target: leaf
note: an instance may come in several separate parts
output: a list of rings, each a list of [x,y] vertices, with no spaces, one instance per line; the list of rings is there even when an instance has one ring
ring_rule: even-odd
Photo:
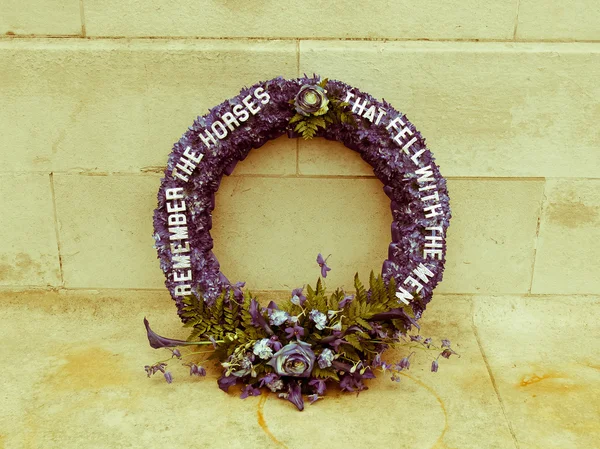
[[[328,78],[326,78],[322,80],[317,84],[321,87],[325,89],[327,85],[328,81]]]
[[[344,340],[348,342],[351,346],[358,350],[362,352],[362,345],[357,335],[355,334],[347,334],[344,336]]]
[[[355,301],[357,300],[361,302],[366,302],[367,300],[367,296],[366,291],[362,283],[359,278],[358,273],[356,273],[354,279],[354,285],[356,290],[356,294]]]
[[[338,381],[340,380],[337,374],[333,368],[329,368],[323,369],[317,366],[315,366],[312,371],[312,375],[317,378],[324,379],[330,379],[330,378],[335,380]]]
[[[372,330],[372,326],[364,319],[360,317],[356,317],[358,318],[355,318],[356,323],[368,330]]]
[[[291,124],[302,120],[305,118],[303,115],[297,113],[290,119],[289,123]]]
[[[318,127],[320,126],[321,127],[324,129],[326,128],[326,123],[324,119],[320,117],[314,117],[311,119],[311,123]]]

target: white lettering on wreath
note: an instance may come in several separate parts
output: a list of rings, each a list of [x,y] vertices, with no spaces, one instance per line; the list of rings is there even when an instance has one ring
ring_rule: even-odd
[[[231,112],[226,112],[217,120],[211,125],[210,129],[206,129],[198,134],[199,137],[207,148],[217,143],[216,138],[220,140],[226,138],[230,131],[233,131],[243,123],[249,119],[250,115],[256,115],[261,109],[260,104],[267,104],[270,100],[270,95],[265,91],[263,87],[257,87],[251,94],[242,99],[243,106],[238,104],[233,107]]]
[[[421,262],[417,267],[412,270],[413,275],[420,279],[422,282],[417,281],[413,276],[409,275],[403,282],[405,285],[408,284],[415,289],[415,293],[419,293],[423,287],[423,283],[428,283],[430,278],[434,276],[434,273]],[[401,286],[397,286],[398,290],[396,293],[396,297],[398,298],[399,302],[403,302],[404,304],[408,305],[410,300],[414,299],[414,296],[407,290]]]
[[[231,112],[226,112],[213,123],[209,129],[205,129],[197,134],[207,148],[217,143],[217,139],[221,140],[227,137],[230,132],[234,130],[249,119],[251,115],[256,115],[261,109],[260,104],[266,104],[270,102],[270,95],[265,91],[263,87],[257,87],[251,94],[242,99],[242,104],[234,105]],[[178,161],[172,173],[173,176],[187,183],[190,177],[204,156],[202,153],[196,153],[188,146]]]
[[[416,149],[412,147],[419,139],[401,115],[391,118],[387,117],[387,111],[369,104],[367,99],[363,100],[351,92],[346,92],[345,102],[351,105],[352,112],[377,125],[381,124],[391,133],[392,139],[416,166],[415,172],[419,186],[420,197],[425,218],[433,219],[444,214],[438,190],[436,179],[431,165],[420,167],[420,158],[428,150],[424,148]],[[423,283],[428,283],[430,277],[434,276],[432,271],[421,263],[417,268],[412,270],[413,276],[408,276],[403,283],[411,288],[413,293],[399,285],[396,295],[399,301],[408,305],[410,300],[414,299],[414,294],[418,294],[423,289]],[[444,238],[442,226],[429,226],[424,229],[426,233],[423,254],[424,259],[434,259],[441,260],[443,256]],[[381,121],[386,116],[387,123]]]
[[[183,188],[178,187],[176,188],[169,188],[165,190],[166,205],[168,214],[167,220],[169,233],[170,245],[172,256],[173,265],[171,274],[173,281],[179,284],[174,287],[175,295],[181,297],[191,295],[191,287],[192,275],[190,255],[190,245],[188,239],[188,231],[186,211],[186,205],[184,198]],[[203,158],[200,155],[198,162]]]

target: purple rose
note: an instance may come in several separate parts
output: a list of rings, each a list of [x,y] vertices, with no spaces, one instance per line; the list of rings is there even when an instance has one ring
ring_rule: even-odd
[[[303,116],[316,115],[322,115],[327,113],[329,100],[326,96],[326,90],[317,85],[304,85],[296,95],[294,103],[296,111]]]
[[[283,376],[300,377],[309,377],[313,368],[315,360],[315,353],[310,349],[311,345],[301,341],[289,343],[273,355],[272,359],[267,363],[275,369],[276,373]]]

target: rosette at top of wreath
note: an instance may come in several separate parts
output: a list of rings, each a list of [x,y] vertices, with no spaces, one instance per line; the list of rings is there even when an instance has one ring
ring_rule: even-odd
[[[430,339],[408,332],[413,328],[420,329],[410,306],[399,304],[396,295],[396,285],[393,279],[387,285],[382,278],[371,272],[368,290],[355,275],[353,294],[339,288],[327,295],[323,279],[319,278],[314,288],[310,286],[293,290],[288,298],[277,304],[271,301],[265,308],[247,291],[240,295],[242,286],[238,284],[226,290],[211,304],[196,296],[185,297],[182,315],[188,320],[184,326],[192,329],[187,341],[165,338],[155,333],[144,318],[149,343],[154,349],[167,348],[171,353],[170,357],[145,367],[148,377],[160,371],[170,384],[174,379],[167,363],[174,359],[189,367],[189,375],[206,376],[204,364],[211,360],[216,361],[223,370],[218,380],[219,387],[226,392],[236,384],[242,384],[241,398],[258,395],[264,387],[293,403],[300,410],[304,409],[304,393],[311,403],[323,397],[329,384],[338,384],[342,391],[359,392],[366,389],[365,380],[374,378],[378,371],[389,376],[392,381],[400,381],[402,372],[409,369],[416,348],[432,352],[431,372],[438,371],[438,358],[448,358],[455,353],[447,339],[437,345]],[[382,353],[391,348],[400,349],[405,355],[393,363],[384,361]],[[324,279],[330,269],[320,253],[316,259]],[[177,347],[196,346],[204,349],[182,353]],[[196,358],[203,355],[204,361],[182,362],[189,357]]]
[[[312,139],[321,127],[324,131],[330,123],[343,123],[354,124],[354,120],[353,116],[349,111],[349,103],[345,102],[333,95],[328,95],[326,88],[328,84],[328,80],[326,77],[317,84],[306,84],[302,86],[294,99],[290,100],[290,104],[293,104],[296,114],[290,119],[289,123],[293,128],[294,132],[299,133],[305,140]]]

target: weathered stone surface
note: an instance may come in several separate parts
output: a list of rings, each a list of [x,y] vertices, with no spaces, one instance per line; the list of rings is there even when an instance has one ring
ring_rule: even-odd
[[[600,297],[557,297],[531,298],[513,297],[492,297],[476,299],[474,322],[489,366],[514,433],[521,449],[574,449],[600,447],[600,430],[597,419],[600,413],[600,401],[597,392],[600,387],[600,373],[596,354],[600,335],[600,328],[597,317],[600,313]]]
[[[600,40],[600,9],[596,0],[573,0],[567,3],[557,2],[547,2],[543,0],[521,0],[519,4],[518,25],[516,35],[517,39],[532,40],[559,40],[563,41],[586,40]]]
[[[9,36],[16,35],[81,35],[82,29],[80,9],[80,2],[76,0],[46,0],[42,1],[32,0],[3,0],[0,6],[0,34]]]
[[[152,216],[156,203],[156,196],[161,180],[157,175],[98,176],[55,174],[55,187],[65,285],[70,288],[164,288],[164,278],[153,248],[153,233]]]
[[[176,7],[165,8],[158,0],[121,2],[114,0],[91,0],[86,2],[86,21],[89,34],[95,36],[167,36],[305,38],[402,38],[435,39],[439,38],[468,39],[512,39],[516,12],[515,3],[509,0],[501,0],[483,7],[475,0],[461,1],[453,0],[443,3],[427,0],[416,3],[381,0],[360,4],[347,0],[333,2],[320,0],[311,3],[308,10],[307,5],[289,0],[265,3],[254,0],[234,4],[212,1],[199,5],[191,1],[179,2]]]
[[[438,447],[485,448],[513,448],[511,437],[471,328],[470,301],[459,298],[441,298],[431,305],[423,325],[430,336],[451,338],[461,357],[442,361],[439,373],[428,373],[429,357],[420,353],[400,383],[393,383],[385,376],[369,383],[370,389],[357,396],[333,391],[300,414],[291,404],[272,395],[239,400],[239,390],[225,395],[216,385],[218,370],[210,366],[207,378],[190,378],[188,369],[175,362],[168,366],[175,380],[170,386],[159,375],[147,380],[143,366],[170,357],[170,353],[149,349],[141,320],[146,315],[157,332],[184,339],[187,333],[180,328],[171,299],[166,292],[113,292],[107,293],[84,292],[7,294],[0,295],[0,334],[3,358],[12,361],[2,371],[9,381],[3,390],[3,405],[0,409],[0,433],[6,448],[71,448],[89,446],[104,448],[148,446],[230,448],[267,447],[315,447],[315,441],[327,441],[327,446],[334,448],[360,447],[372,445],[411,449]],[[24,340],[18,336],[33,323],[43,323],[45,332],[33,332]]]
[[[559,179],[547,181],[544,199],[543,213],[540,225],[532,291],[533,293],[550,294],[562,293],[573,294],[600,294],[600,180],[573,180]]]
[[[439,293],[526,293],[530,288],[534,255],[536,226],[540,211],[543,187],[543,181],[473,180],[452,180],[448,183],[453,216],[447,237],[448,245],[446,268],[444,279],[439,288]]]
[[[61,280],[50,177],[46,174],[0,174],[0,186],[2,211],[0,215],[0,234],[2,243],[0,247],[0,286],[30,286],[34,287],[57,286],[61,285]]]
[[[294,42],[263,41],[159,40],[58,40],[29,39],[0,41],[0,96],[4,104],[0,111],[0,147],[13,149],[2,153],[0,158],[5,170],[34,171],[42,170],[67,171],[116,172],[160,171],[165,166],[172,147],[198,115],[204,115],[209,109],[238,94],[241,88],[278,75],[296,77],[296,47]],[[256,165],[252,173],[283,174],[295,172],[295,157],[279,160],[277,164]],[[295,153],[296,143],[290,140],[277,143]]]
[[[443,176],[494,177],[597,177],[600,164],[600,132],[597,124],[600,120],[600,110],[597,106],[597,99],[600,95],[600,48],[593,44],[521,44],[487,43],[300,41],[300,73],[318,73],[325,77],[342,80],[380,99],[385,98],[397,109],[405,113],[425,137],[439,164]],[[347,174],[344,159],[326,159],[334,165],[328,166],[320,160],[302,155],[301,146],[301,171],[324,173],[340,170]]]

